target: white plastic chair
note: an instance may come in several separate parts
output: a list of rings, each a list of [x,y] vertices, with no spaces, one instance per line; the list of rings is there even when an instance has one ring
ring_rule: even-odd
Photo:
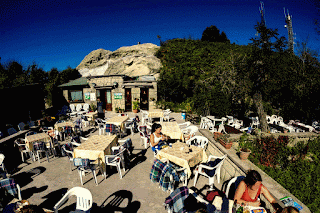
[[[77,113],[74,115],[79,116],[77,115],[81,114],[82,106],[82,104],[77,104],[75,109],[75,113]]]
[[[235,177],[228,181],[227,185],[225,186],[225,190],[222,190],[226,193],[225,194],[228,199],[232,199],[233,201],[235,191],[238,186],[235,186],[235,182],[239,179],[240,182],[242,180],[246,177],[242,176],[238,176],[236,177]],[[234,185],[234,190],[232,195],[230,190],[233,183]]]
[[[252,117],[252,122],[250,126],[253,128],[258,128],[260,124],[259,119],[258,117]]]
[[[196,126],[191,126],[187,127],[181,130],[182,133],[185,134],[189,135],[191,139],[194,135],[195,137],[195,133],[198,132],[198,127]]]
[[[8,174],[6,169],[4,165],[4,162],[3,162],[5,158],[5,155],[4,154],[0,154],[0,169],[2,169],[5,173],[6,177],[7,175]]]
[[[106,166],[114,166],[116,167],[120,177],[120,179],[122,179],[122,175],[121,171],[120,164],[122,164],[124,172],[125,172],[125,168],[123,154],[126,150],[125,148],[121,150],[119,150],[119,153],[115,155],[105,155],[105,162]],[[104,174],[105,176],[107,175],[105,174]]]
[[[17,133],[17,130],[12,127],[7,130],[7,131],[9,135],[13,135],[13,134]]]
[[[70,169],[72,172],[72,165],[74,165],[73,162],[73,152],[68,150],[66,150],[65,146],[62,146],[63,151],[65,152],[67,156],[70,163]]]
[[[208,162],[213,161],[212,159],[221,159],[221,160],[218,164],[213,167],[212,167],[202,164],[199,165],[197,170],[195,172],[194,182],[194,186],[196,186],[196,183],[199,175],[202,175],[208,178],[209,179],[209,183],[210,189],[213,189],[214,179],[214,177],[216,177],[219,184],[220,182],[220,174],[221,166],[223,165],[224,159],[225,159],[227,155],[221,156],[223,157],[219,157],[211,155],[210,155],[208,159]],[[202,169],[213,170],[215,169],[215,171],[214,175],[210,176]]]
[[[210,122],[210,120],[206,117],[201,117],[200,128],[201,129],[208,129],[208,122]]]
[[[18,127],[19,131],[23,131],[25,127],[25,123],[21,122],[18,124]]]
[[[186,141],[186,144],[191,145],[199,146],[200,147],[204,149],[206,148],[209,141],[208,138],[207,138],[203,136],[195,136]]]
[[[149,143],[150,145],[150,137],[149,133],[151,132],[151,128],[149,126],[145,125],[140,125],[139,127],[138,125],[138,130],[140,134],[141,140],[147,150]],[[146,128],[146,132],[143,132],[142,129],[143,126],[147,127]]]
[[[87,189],[82,187],[75,187],[71,189],[70,189],[55,205],[54,208],[54,212],[57,213],[59,208],[72,196],[76,196],[77,197],[76,210],[88,211],[89,210],[92,208],[92,196],[91,192]]]
[[[18,145],[19,150],[21,154],[22,161],[25,162],[24,158],[24,154],[26,154],[33,158],[34,161],[34,157],[30,149],[26,146],[25,141],[25,139],[19,138],[20,139],[16,139],[14,142],[17,147]],[[20,142],[18,140],[19,140],[23,143],[18,143]]]
[[[105,173],[104,173],[100,164],[99,165],[90,163],[96,161],[94,160],[89,160],[89,165],[85,167],[86,166],[80,166],[74,165],[76,166],[80,177],[81,185],[83,185],[83,174],[84,176],[87,171],[87,173],[91,172],[93,174],[93,178],[95,182],[96,185],[98,185],[96,174],[96,170],[99,169],[106,179]],[[75,162],[77,159],[78,158],[73,158],[73,162]]]
[[[39,164],[40,162],[40,157],[39,153],[43,153],[44,152],[47,158],[48,162],[50,162],[49,159],[49,149],[47,147],[45,142],[41,141],[39,142],[35,142],[33,145],[33,152],[34,160],[38,159]],[[36,145],[37,144],[39,145]]]
[[[78,112],[78,115],[82,115],[88,113],[89,111],[90,105],[87,103],[85,103],[82,107],[82,111]]]
[[[232,126],[237,129],[240,129],[243,125],[243,120],[237,120],[239,119],[235,120]]]
[[[145,123],[150,121],[148,120],[150,120],[148,116],[149,114],[149,112],[144,110],[140,110],[142,114],[142,124],[147,124]]]
[[[125,129],[129,129],[131,133],[132,136],[134,133],[134,122],[132,121],[128,121],[126,122],[125,123]]]
[[[69,115],[71,117],[76,117],[77,115],[77,113],[76,108],[74,104],[70,104],[70,107],[69,105],[71,112],[66,115]]]
[[[164,111],[163,114],[163,121],[166,120],[169,122],[170,121],[170,117],[171,111]]]
[[[188,121],[180,124],[178,124],[181,130],[182,129],[183,129],[190,126],[191,124],[192,123]]]

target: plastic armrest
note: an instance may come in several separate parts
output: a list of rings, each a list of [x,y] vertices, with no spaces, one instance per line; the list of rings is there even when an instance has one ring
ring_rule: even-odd
[[[202,171],[203,168],[211,170],[212,170],[216,167],[211,167],[201,164],[199,166],[199,172],[201,168]]]

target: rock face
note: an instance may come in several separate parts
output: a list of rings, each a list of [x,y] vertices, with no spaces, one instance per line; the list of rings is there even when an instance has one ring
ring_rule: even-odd
[[[102,75],[123,74],[131,77],[145,75],[154,75],[157,79],[158,75],[157,73],[161,66],[161,61],[154,55],[160,47],[154,44],[148,43],[130,46],[122,47],[118,49],[113,52],[108,50],[101,49],[95,50],[88,54],[77,67],[80,74],[84,77],[90,75],[94,76],[98,75]]]

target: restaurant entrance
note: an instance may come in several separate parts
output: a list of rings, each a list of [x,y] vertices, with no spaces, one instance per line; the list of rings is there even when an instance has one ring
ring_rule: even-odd
[[[125,88],[125,111],[127,112],[131,112],[132,110],[132,99],[131,92],[131,88]]]
[[[147,88],[140,88],[140,108],[143,110],[149,110],[149,89]]]
[[[106,111],[112,111],[112,100],[111,91],[110,89],[106,89],[104,92],[105,96],[105,101],[104,99],[105,107]]]

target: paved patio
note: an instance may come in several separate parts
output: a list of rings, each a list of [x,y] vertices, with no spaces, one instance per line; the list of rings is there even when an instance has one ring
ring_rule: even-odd
[[[158,184],[151,182],[149,176],[154,158],[152,151],[149,147],[146,151],[141,143],[140,134],[136,132],[133,136],[129,135],[124,138],[131,137],[134,146],[133,157],[131,164],[131,168],[123,175],[123,179],[119,179],[119,175],[114,167],[108,172],[106,181],[99,172],[97,176],[99,186],[96,186],[91,173],[84,177],[84,187],[90,190],[93,196],[93,208],[91,212],[167,212],[163,205],[165,198],[171,193],[162,191]],[[29,159],[26,163],[22,163],[18,168],[18,172],[11,175],[21,187],[22,198],[27,200],[32,204],[38,205],[44,208],[51,209],[60,199],[67,190],[73,187],[81,185],[78,173],[75,167],[71,172],[68,157],[51,157],[49,163],[44,157],[41,161],[41,163],[33,162]],[[206,193],[205,185],[209,182],[206,178],[200,177],[197,184],[197,189],[201,190],[202,194]],[[74,208],[75,199],[73,197],[62,207],[60,212],[68,212]],[[181,117],[181,113],[171,113],[170,118],[180,123],[184,122]],[[193,174],[188,183],[189,187],[193,186]],[[117,114],[108,112],[107,117],[111,117]],[[135,113],[128,113],[129,117],[135,117]],[[90,134],[98,134],[97,130]],[[138,114],[140,118],[142,114]]]

